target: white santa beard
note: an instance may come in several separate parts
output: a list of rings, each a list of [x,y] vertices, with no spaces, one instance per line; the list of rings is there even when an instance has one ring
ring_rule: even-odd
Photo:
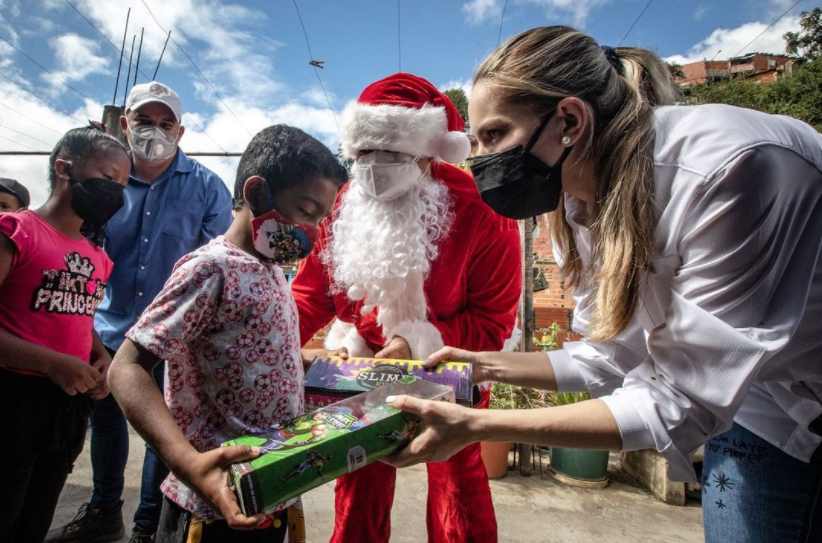
[[[343,196],[332,225],[330,243],[322,256],[325,264],[333,270],[334,288],[338,291],[345,291],[352,300],[364,300],[363,313],[380,306],[379,321],[384,330],[391,329],[399,322],[426,318],[426,302],[422,287],[431,263],[439,254],[438,242],[447,234],[453,219],[447,187],[426,175],[406,194],[394,200],[383,202],[367,196],[355,179]]]

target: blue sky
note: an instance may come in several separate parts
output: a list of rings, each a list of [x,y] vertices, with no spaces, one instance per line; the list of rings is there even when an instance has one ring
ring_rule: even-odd
[[[146,28],[140,70],[152,74],[166,37],[149,14],[147,6],[202,70],[234,113],[230,113],[177,47],[170,43],[157,77],[182,95],[187,131],[181,146],[190,151],[243,150],[252,133],[272,123],[284,122],[302,127],[336,150],[336,126],[314,72],[292,0],[68,0],[117,46],[121,43],[127,8],[132,8],[127,50],[134,34]],[[0,73],[78,119],[101,118],[101,104],[111,103],[119,54],[64,0],[0,0],[0,35],[88,98],[69,89],[0,40]],[[336,114],[369,83],[399,70],[397,0],[297,0],[309,37],[314,58],[327,62],[320,74]],[[504,0],[400,0],[401,69],[425,77],[441,88],[464,86],[467,90],[475,66],[496,46]],[[624,43],[655,49],[661,56],[683,62],[708,57],[726,58],[737,53],[796,0],[743,0],[699,1],[654,0]],[[537,25],[568,24],[582,28],[601,43],[616,46],[647,3],[643,0],[509,0],[502,28],[502,39]],[[0,150],[50,150],[62,131],[77,125],[77,121],[52,109],[0,76]],[[0,177],[15,177],[31,188],[35,205],[46,198],[44,157],[4,157],[0,159]],[[745,51],[783,52],[782,33],[797,28],[798,13],[822,5],[822,0],[805,0]],[[236,163],[235,159],[202,159],[232,185]],[[116,102],[123,103],[123,83]]]

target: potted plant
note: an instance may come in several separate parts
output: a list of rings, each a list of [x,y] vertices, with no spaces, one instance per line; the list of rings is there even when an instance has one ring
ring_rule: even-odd
[[[505,476],[508,470],[509,450],[510,452],[511,442],[483,441],[481,444],[481,451],[483,462],[490,479],[497,479]],[[517,396],[521,388],[506,384],[500,383],[493,383],[491,387],[489,409],[517,409]]]
[[[609,451],[581,449],[558,447],[550,447],[550,463],[549,474],[558,481],[576,486],[588,488],[604,488],[608,483],[607,471],[609,455]],[[589,400],[591,396],[587,393],[572,393],[564,392],[556,394],[556,406],[562,406]]]
[[[531,389],[526,389],[519,386],[500,383],[492,383],[489,409],[530,409],[550,406],[554,404],[553,393]],[[508,472],[508,459],[512,443],[506,442],[481,442],[482,456],[489,478],[493,479],[502,477]]]

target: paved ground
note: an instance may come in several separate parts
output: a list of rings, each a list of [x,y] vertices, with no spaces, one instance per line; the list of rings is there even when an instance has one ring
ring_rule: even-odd
[[[504,543],[557,542],[568,543],[606,541],[610,543],[647,542],[659,543],[702,542],[701,509],[697,503],[678,508],[660,502],[614,470],[611,484],[603,490],[583,490],[562,485],[547,477],[536,476],[525,478],[511,471],[505,478],[491,482],[500,533],[500,541]],[[424,466],[400,470],[392,524],[393,532],[392,542],[405,543],[425,541],[424,507],[427,488]],[[333,523],[333,484],[328,484],[304,495],[309,542],[328,542]],[[55,526],[72,519],[80,505],[91,495],[91,476],[87,442],[86,447],[66,485],[54,519]],[[132,432],[131,451],[127,473],[124,511],[127,521],[131,519],[139,498],[140,471],[144,449],[141,439]]]

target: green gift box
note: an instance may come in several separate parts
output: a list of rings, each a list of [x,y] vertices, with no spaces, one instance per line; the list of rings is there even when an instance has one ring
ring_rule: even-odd
[[[449,387],[417,379],[407,383],[393,383],[343,400],[300,416],[280,426],[273,427],[254,435],[244,435],[224,443],[223,446],[244,445],[260,447],[262,455],[250,461],[234,464],[229,472],[229,485],[235,490],[241,509],[248,516],[263,512],[321,485],[385,457],[401,448],[418,434],[420,420],[414,415],[397,410],[384,402],[387,397],[405,394],[425,399],[454,402],[454,391]]]

